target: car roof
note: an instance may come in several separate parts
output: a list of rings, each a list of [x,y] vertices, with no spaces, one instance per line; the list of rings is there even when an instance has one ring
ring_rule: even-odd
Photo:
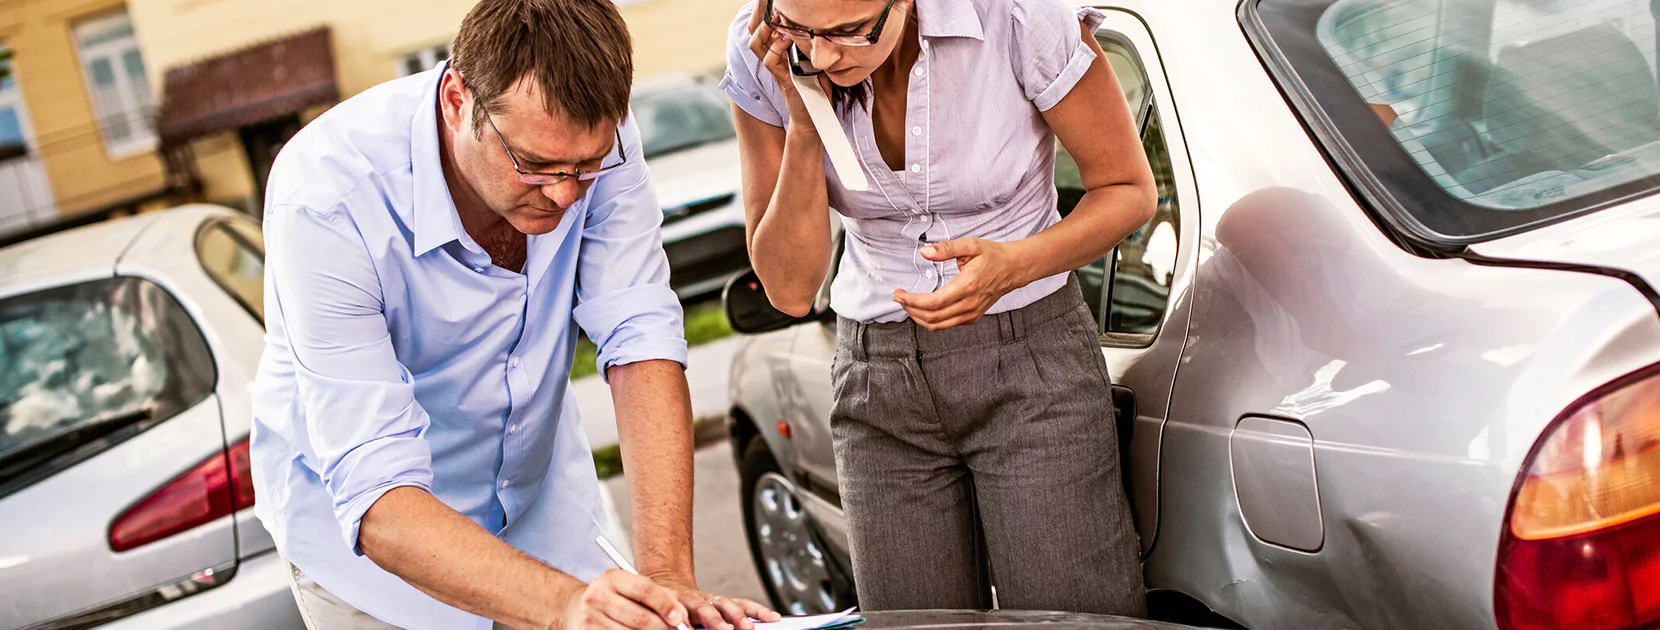
[[[0,249],[0,293],[4,293],[6,287],[22,284],[52,284],[56,278],[81,278],[114,273],[118,264],[125,261],[160,262],[195,255],[193,243],[196,226],[210,216],[236,214],[232,209],[206,204],[192,204],[167,210],[143,213],[93,224],[37,238]]]

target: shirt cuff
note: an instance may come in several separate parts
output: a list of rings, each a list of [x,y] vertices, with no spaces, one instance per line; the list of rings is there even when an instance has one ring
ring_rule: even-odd
[[[1065,97],[1088,70],[1096,55],[1090,46],[1079,38],[1074,45],[1067,64],[1052,83],[1032,101],[1039,111],[1047,111],[1055,106]],[[1093,34],[1105,20],[1105,14],[1095,9],[1084,8],[1077,11],[1077,19]]]
[[[784,122],[781,117],[765,100],[765,95],[748,90],[728,72],[723,77],[719,84],[719,88],[726,92],[730,99],[744,111],[760,121],[778,127],[784,127]]]
[[[1076,44],[1068,63],[1053,82],[1032,101],[1039,111],[1047,111],[1059,103],[1071,90],[1089,68],[1095,57],[1094,51],[1085,43],[1080,41]]]
[[[400,487],[417,487],[430,493],[433,476],[430,469],[430,445],[422,438],[386,438],[362,445],[343,458],[341,470],[354,471],[361,465],[365,473],[372,474],[375,469],[399,471],[365,489],[354,491],[345,496],[333,490],[336,485],[351,485],[350,480],[326,479],[325,483],[335,497],[334,512],[347,546],[358,556],[362,556],[359,540],[362,518],[372,505],[390,490]]]
[[[671,360],[686,366],[686,343],[684,338],[683,315],[678,299],[673,290],[662,284],[642,284],[627,288],[581,304],[574,311],[575,318],[597,346],[596,366],[602,378],[606,378],[606,369],[611,366],[650,360]]]

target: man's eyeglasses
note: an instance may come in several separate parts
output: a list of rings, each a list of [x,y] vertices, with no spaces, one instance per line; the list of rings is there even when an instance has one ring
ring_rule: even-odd
[[[537,172],[524,170],[516,156],[508,146],[487,110],[485,116],[516,171],[520,182],[528,185],[543,186],[562,183],[571,177],[581,181],[591,181],[626,164],[626,155],[620,135],[620,129],[616,133],[616,151],[620,158],[617,163],[591,170],[577,169],[573,172]]]
[[[873,45],[878,41],[895,0],[888,0],[868,34],[830,33],[794,26],[787,26],[781,23],[778,16],[773,10],[773,0],[767,0],[766,9],[766,21],[773,28],[791,38],[799,45],[809,45],[813,37],[819,37],[837,45],[858,47]]]

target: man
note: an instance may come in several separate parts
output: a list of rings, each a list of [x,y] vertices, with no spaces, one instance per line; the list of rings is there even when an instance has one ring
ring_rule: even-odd
[[[627,106],[632,78],[631,39],[611,0],[484,0],[464,19],[447,65],[373,88],[334,107],[291,139],[271,170],[266,205],[268,336],[254,392],[253,461],[259,516],[292,566],[296,599],[309,628],[491,628],[587,628],[665,630],[683,622],[721,630],[749,630],[749,617],[775,621],[776,614],[753,602],[715,597],[697,590],[690,547],[691,437],[683,329],[658,231],[661,218]],[[614,397],[634,514],[638,577],[617,570],[594,540],[610,528],[583,433],[567,389],[576,333],[575,323],[594,341]]]

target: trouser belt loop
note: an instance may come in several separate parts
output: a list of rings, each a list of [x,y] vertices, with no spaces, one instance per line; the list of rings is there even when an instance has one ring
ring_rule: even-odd
[[[856,361],[863,362],[868,361],[868,325],[864,323],[850,320],[850,322],[854,328],[854,343],[851,344],[853,357]]]

